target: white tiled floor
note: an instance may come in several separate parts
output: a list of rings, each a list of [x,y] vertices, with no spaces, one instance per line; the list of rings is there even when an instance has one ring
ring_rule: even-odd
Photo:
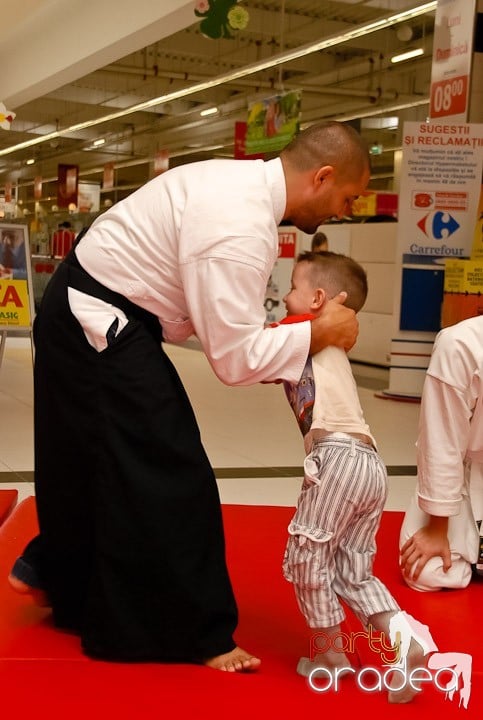
[[[204,444],[212,464],[217,472],[222,503],[245,504],[295,505],[301,480],[300,471],[303,459],[302,440],[280,385],[258,385],[240,388],[227,388],[216,378],[205,357],[199,350],[183,347],[167,346],[167,350],[183,380],[198,419]],[[32,363],[30,340],[8,336],[0,374],[0,488],[17,487],[20,499],[34,492],[33,482],[18,482],[24,473],[33,472]],[[354,366],[364,412],[377,440],[382,457],[389,469],[389,493],[386,508],[390,510],[405,510],[415,485],[415,477],[406,466],[415,466],[415,445],[419,405],[375,397],[374,383],[382,388],[388,385],[388,371]]]

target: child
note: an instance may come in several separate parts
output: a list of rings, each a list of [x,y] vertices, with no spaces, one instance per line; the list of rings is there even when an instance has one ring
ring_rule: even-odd
[[[376,544],[375,540],[387,494],[387,478],[385,466],[377,451],[375,441],[364,418],[349,361],[344,350],[329,346],[309,359],[298,385],[285,384],[286,392],[302,431],[307,455],[304,464],[304,480],[296,512],[288,528],[289,536],[283,563],[284,577],[293,584],[298,603],[309,627],[326,635],[329,649],[316,655],[314,659],[301,658],[296,671],[307,677],[315,668],[322,667],[330,671],[351,666],[344,652],[333,649],[329,640],[340,633],[344,612],[338,597],[345,601],[365,627],[370,626],[389,637],[390,620],[401,612],[398,604],[385,586],[372,572]],[[299,256],[293,271],[291,291],[283,298],[290,321],[292,315],[319,315],[325,301],[345,290],[348,295],[345,305],[358,312],[364,304],[367,294],[367,281],[364,269],[349,257],[331,252],[305,252]],[[407,657],[408,669],[425,666],[423,647],[413,639]],[[408,683],[402,689],[389,690],[389,701],[394,703],[409,702],[415,693]]]

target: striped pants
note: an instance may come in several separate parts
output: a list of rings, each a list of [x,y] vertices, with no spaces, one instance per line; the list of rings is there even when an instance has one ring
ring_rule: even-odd
[[[377,452],[370,446],[349,436],[340,437],[332,435],[316,442],[304,463],[305,477],[296,512],[288,528],[289,537],[283,562],[284,577],[293,584],[300,609],[310,628],[325,628],[340,624],[346,615],[338,598],[343,599],[365,627],[369,618],[376,613],[400,610],[399,606],[386,587],[372,572],[376,545],[375,540],[387,494],[387,478],[385,466]]]

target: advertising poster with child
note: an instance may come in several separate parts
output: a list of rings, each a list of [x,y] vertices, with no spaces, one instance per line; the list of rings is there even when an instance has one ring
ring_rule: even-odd
[[[0,331],[9,329],[20,328],[30,329],[32,320],[31,295],[30,291],[31,285],[31,275],[28,254],[27,230],[25,226],[0,224]]]
[[[284,148],[299,131],[301,100],[301,91],[291,91],[259,100],[250,104],[248,110],[246,141],[246,154],[273,152],[277,152]]]

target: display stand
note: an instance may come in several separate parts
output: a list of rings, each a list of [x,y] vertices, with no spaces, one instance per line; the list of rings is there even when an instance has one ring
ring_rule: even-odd
[[[1,368],[6,342],[7,332],[3,330],[0,333],[0,368]]]
[[[34,314],[34,301],[30,255],[30,247],[27,225],[0,223],[0,369],[3,359],[7,336],[29,336],[33,363],[34,355],[32,329]]]

